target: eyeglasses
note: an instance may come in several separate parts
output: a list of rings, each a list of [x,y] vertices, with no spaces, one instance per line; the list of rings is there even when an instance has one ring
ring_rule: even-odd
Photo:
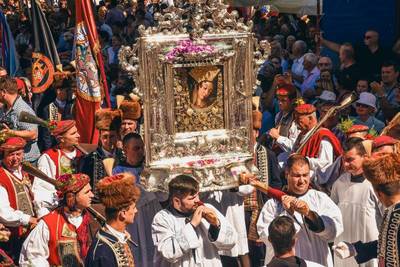
[[[331,64],[329,63],[318,63],[319,66],[328,66]]]

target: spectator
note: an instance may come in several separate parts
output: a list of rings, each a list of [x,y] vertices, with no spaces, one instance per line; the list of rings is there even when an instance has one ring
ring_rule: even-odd
[[[118,6],[117,8],[118,0],[111,0],[109,8],[109,10],[106,15],[105,22],[107,24],[110,26],[111,26],[118,22],[121,23],[122,23],[125,21],[125,17],[122,10],[118,9],[120,8]]]
[[[291,69],[292,77],[296,86],[300,87],[307,73],[304,69],[303,63],[304,61],[304,56],[307,50],[307,46],[305,42],[301,40],[297,40],[293,45],[293,58],[294,56],[293,63]]]
[[[399,72],[398,65],[394,61],[390,61],[383,64],[381,70],[381,74],[382,80],[380,83],[376,82],[372,82],[370,85],[373,93],[377,96],[379,102],[378,111],[377,117],[381,120],[385,121],[389,121],[399,110],[399,102],[397,96],[399,89],[399,82],[398,84]]]
[[[357,82],[357,84],[356,91],[359,96],[362,92],[370,92],[370,89],[368,80],[364,78],[360,78]]]
[[[378,133],[380,133],[385,126],[385,124],[381,121],[374,117],[374,112],[376,112],[376,98],[373,94],[366,92],[364,92],[360,94],[359,100],[357,100],[355,104],[357,116],[354,123],[357,124],[365,125],[369,127],[369,129],[373,129]]]
[[[37,144],[38,130],[37,125],[33,124],[25,123],[19,121],[19,116],[22,111],[28,112],[33,115],[35,115],[35,113],[31,107],[26,103],[18,93],[17,83],[13,78],[0,79],[0,102],[4,105],[1,111],[3,114],[1,120],[3,127],[2,133],[11,136],[21,137],[27,141],[27,144],[24,149],[25,155],[24,160],[32,162],[36,162],[40,155],[40,152]]]
[[[356,84],[361,74],[360,68],[359,67],[355,60],[354,50],[353,46],[349,43],[345,43],[340,46],[339,55],[340,60],[341,64],[340,69],[337,76],[338,76],[339,83],[342,87],[338,89],[353,91],[356,87]]]
[[[316,81],[319,77],[320,75],[320,71],[317,66],[318,60],[317,56],[312,53],[308,53],[304,55],[303,65],[305,70],[307,74],[304,79],[303,82],[300,87],[302,95],[305,97],[310,95],[312,96],[315,92]]]

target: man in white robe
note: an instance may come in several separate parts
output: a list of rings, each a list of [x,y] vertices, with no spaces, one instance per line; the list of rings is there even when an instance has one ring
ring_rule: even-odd
[[[288,159],[287,166],[286,175],[288,183],[287,195],[283,196],[281,200],[271,199],[267,201],[262,210],[257,223],[257,228],[260,238],[267,246],[265,264],[269,263],[273,256],[273,249],[268,239],[269,235],[268,230],[269,225],[277,216],[288,215],[295,219],[297,226],[302,227],[297,234],[298,240],[295,247],[296,255],[302,259],[315,262],[325,266],[332,267],[333,265],[332,258],[328,243],[332,241],[343,232],[342,217],[339,209],[326,194],[309,188],[310,180],[310,164],[307,158],[298,154],[294,154]]]
[[[363,177],[362,164],[367,153],[362,143],[363,139],[359,138],[350,138],[343,146],[344,150],[343,161],[345,171],[333,185],[331,193],[331,198],[339,207],[342,213],[344,232],[334,240],[336,245],[341,241],[355,242],[359,241],[368,242],[376,240],[379,234],[378,225],[380,225],[383,214],[380,208],[379,202],[373,190],[371,183]],[[371,267],[378,266],[376,259],[368,261],[367,263],[359,265],[354,258],[341,259],[335,255],[335,266],[340,267],[350,267],[354,266]]]
[[[174,266],[189,267],[213,267],[222,266],[217,250],[229,250],[234,246],[237,241],[237,235],[234,229],[227,221],[222,214],[215,209],[212,205],[203,203],[199,201],[199,183],[193,178],[186,175],[179,175],[169,182],[169,197],[170,205],[156,214],[152,224],[152,233],[153,239],[156,249],[154,259],[154,265],[160,267]]]

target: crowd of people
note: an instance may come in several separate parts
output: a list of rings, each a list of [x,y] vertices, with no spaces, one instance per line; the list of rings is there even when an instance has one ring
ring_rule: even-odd
[[[61,76],[39,97],[31,93],[32,53],[34,44],[28,10],[20,6],[21,1],[3,1],[1,8],[12,30],[20,64],[17,77],[11,77],[4,67],[0,69],[1,130],[0,135],[0,256],[1,266],[226,266],[256,267],[261,266],[400,266],[400,151],[400,119],[396,115],[400,110],[399,64],[400,60],[400,40],[390,48],[379,43],[379,33],[372,29],[365,32],[363,44],[336,43],[324,38],[318,31],[314,17],[307,18],[273,12],[266,7],[250,8],[229,8],[231,12],[235,10],[247,21],[253,20],[255,37],[270,43],[269,57],[259,69],[257,87],[254,94],[261,108],[253,107],[254,161],[258,166],[267,166],[267,183],[260,180],[257,174],[241,174],[239,188],[201,193],[197,178],[182,173],[168,183],[168,195],[146,191],[146,181],[140,178],[145,166],[145,148],[143,140],[143,103],[137,96],[131,97],[135,82],[119,65],[118,53],[122,45],[132,45],[139,37],[139,26],[150,27],[158,24],[155,14],[174,4],[172,0],[131,1],[101,1],[94,7],[112,107],[98,110],[95,115],[95,126],[100,133],[97,146],[81,147],[74,109],[76,82],[72,75]],[[64,0],[40,1],[53,35],[64,68],[73,70],[74,11],[70,1]],[[338,53],[340,64],[336,67],[330,57],[319,55],[320,46]],[[32,122],[41,119],[48,123],[39,125],[21,120],[21,114],[29,115]],[[344,105],[350,98],[353,103]]]

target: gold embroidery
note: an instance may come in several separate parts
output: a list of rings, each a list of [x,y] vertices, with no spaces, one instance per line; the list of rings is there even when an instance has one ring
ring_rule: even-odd
[[[67,224],[64,224],[62,230],[62,235],[63,237],[76,238],[77,236],[76,232],[72,231],[68,226]]]

